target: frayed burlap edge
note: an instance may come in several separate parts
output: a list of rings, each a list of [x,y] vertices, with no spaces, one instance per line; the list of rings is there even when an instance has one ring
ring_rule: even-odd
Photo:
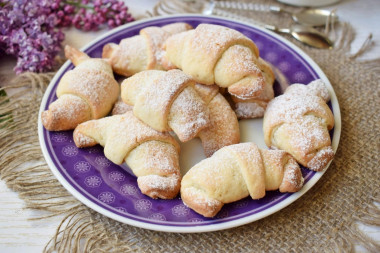
[[[196,251],[201,252],[220,251],[239,252],[298,251],[318,252],[325,251],[348,252],[353,250],[355,243],[361,245],[371,252],[380,252],[380,245],[359,230],[357,223],[379,226],[380,210],[373,202],[380,202],[378,189],[379,181],[379,172],[373,174],[378,185],[365,195],[361,196],[363,200],[360,206],[356,206],[350,217],[327,217],[319,220],[316,224],[303,224],[313,213],[317,214],[325,208],[323,201],[324,194],[335,194],[327,191],[335,186],[330,178],[339,178],[334,171],[343,166],[351,166],[350,162],[356,166],[355,161],[341,161],[346,148],[342,148],[342,140],[335,159],[330,168],[316,186],[292,205],[267,218],[238,228],[210,233],[198,234],[168,234],[136,228],[117,222],[97,213],[80,203],[65,190],[51,173],[41,153],[37,135],[37,123],[39,106],[44,92],[54,73],[42,74],[26,73],[14,79],[12,84],[4,89],[17,89],[12,96],[0,98],[0,154],[2,158],[0,162],[1,179],[5,181],[9,188],[19,193],[20,198],[24,200],[27,208],[46,211],[46,215],[41,218],[64,214],[65,216],[52,239],[46,245],[44,252],[127,252],[131,251],[160,252]],[[354,36],[352,31],[348,25],[336,49],[329,52],[309,49],[297,44],[308,52],[317,63],[320,55],[328,53],[334,57],[340,57],[345,65],[352,64],[360,71],[364,71],[359,77],[361,81],[378,79],[379,60],[362,63],[355,62],[347,56],[350,43]],[[379,134],[371,141],[375,144],[368,160],[378,165]],[[315,230],[308,244],[303,240],[297,240],[296,233],[310,232],[308,226]],[[344,76],[341,72],[334,76],[333,70],[326,67],[324,70],[334,85]],[[356,157],[360,160],[360,151],[363,145],[352,148],[352,160]],[[311,198],[321,201],[317,206],[312,206]],[[378,125],[374,124],[374,131],[379,132]],[[333,210],[335,215],[339,216],[339,210]],[[327,226],[329,232],[324,234],[319,231],[326,231]],[[380,90],[374,86],[375,94]],[[346,112],[342,109],[342,118]],[[340,92],[336,90],[339,99]]]
[[[9,188],[19,193],[19,197],[25,201],[26,208],[45,211],[46,215],[33,219],[43,219],[62,214],[66,215],[57,229],[56,235],[47,243],[44,251],[49,252],[55,250],[59,252],[97,252],[101,251],[108,252],[110,248],[115,247],[122,252],[126,252],[132,249],[134,241],[122,240],[117,239],[120,230],[114,230],[115,226],[111,226],[106,222],[101,222],[103,217],[93,220],[99,215],[80,203],[69,193],[64,189],[51,172],[44,159],[39,145],[37,125],[38,113],[42,97],[47,86],[55,73],[42,74],[24,73],[13,80],[11,84],[2,88],[13,95],[5,97],[0,97],[0,171],[1,179],[5,181]]]

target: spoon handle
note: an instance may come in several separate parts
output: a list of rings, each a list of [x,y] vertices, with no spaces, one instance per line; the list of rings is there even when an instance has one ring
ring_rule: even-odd
[[[308,30],[302,30],[300,25],[298,26],[293,26],[290,28],[280,28],[276,26],[265,24],[256,20],[249,18],[237,15],[230,12],[219,9],[213,9],[212,14],[240,20],[251,23],[275,32],[283,33],[287,33],[291,35],[296,39],[309,46],[317,48],[332,48],[333,44],[327,37],[320,33],[316,30],[310,27],[302,27]]]
[[[292,13],[278,6],[269,6],[269,11],[275,13],[286,13],[292,15]]]
[[[272,31],[276,32],[285,33],[291,33],[291,30],[287,28],[280,28],[276,26],[270,25],[265,24],[264,27],[265,28]]]
[[[236,19],[254,24],[255,25],[265,28],[272,31],[284,33],[290,33],[290,29],[286,28],[279,28],[279,27],[263,23],[259,21],[246,17],[242,16],[226,11],[219,9],[213,9],[212,13],[210,14],[215,14],[217,15],[226,17]]]
[[[256,11],[265,12],[282,13],[286,13],[290,14],[292,13],[288,11],[280,7],[281,6],[262,4],[254,3],[250,3],[235,1],[209,1],[214,7],[219,8],[237,10]]]
[[[276,13],[280,13],[280,12],[284,11],[281,7],[277,6],[269,6],[269,10],[272,12]]]
[[[279,28],[279,27],[263,23],[259,21],[249,18],[241,16],[238,15],[230,12],[219,9],[213,9],[212,13],[210,14],[215,14],[217,15],[226,17],[240,20],[251,23],[258,26],[265,28],[272,31],[283,33],[290,33],[290,29],[286,28]]]
[[[209,2],[214,3],[215,7],[226,9],[241,10],[256,11],[260,11],[269,12],[271,6],[265,4],[251,3],[235,1],[211,1]]]
[[[240,20],[246,22],[248,22],[261,27],[265,27],[267,25],[263,23],[253,19],[235,14],[231,12],[226,11],[221,9],[214,8],[211,14],[234,19]]]

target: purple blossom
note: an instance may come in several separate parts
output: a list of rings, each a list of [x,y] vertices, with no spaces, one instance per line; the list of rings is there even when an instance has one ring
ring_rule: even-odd
[[[96,30],[107,24],[111,28],[134,20],[127,11],[128,9],[123,2],[116,0],[7,0],[0,0],[0,50],[6,53],[17,57],[17,63],[14,69],[17,74],[27,71],[40,72],[51,70],[54,65],[54,59],[61,50],[61,44],[64,39],[64,35],[60,27],[65,27],[74,26],[79,29],[86,30]]]
[[[50,4],[48,1],[24,0],[11,1],[5,0],[0,0],[0,6],[2,7],[0,11],[0,48],[8,54],[17,56],[17,63],[14,69],[17,74],[26,71],[40,72],[52,69],[54,62],[54,58],[61,50],[60,45],[64,38],[63,32],[55,27],[56,22],[54,17],[51,13]]]
[[[133,21],[133,17],[127,12],[128,8],[122,1],[114,0],[94,0],[90,1],[86,0],[80,1],[73,1],[66,5],[65,7],[61,8],[62,13],[58,11],[57,15],[63,17],[63,13],[66,19],[60,18],[59,25],[64,27],[74,25],[76,28],[86,30],[97,30],[103,27],[103,25],[108,25],[109,29],[110,28]]]

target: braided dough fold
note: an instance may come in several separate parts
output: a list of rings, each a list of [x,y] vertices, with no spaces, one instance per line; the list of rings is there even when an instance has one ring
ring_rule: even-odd
[[[239,124],[236,115],[227,101],[219,92],[219,87],[215,85],[207,85],[195,84],[195,89],[208,107],[210,115],[210,122],[209,126],[199,132],[198,136],[201,140],[205,154],[208,157],[221,148],[230,145],[240,143],[240,135]]]
[[[49,105],[49,109],[43,112],[41,116],[42,122],[45,128],[51,131],[71,130],[81,123],[91,119],[97,119],[106,116],[111,110],[119,95],[120,90],[119,85],[114,78],[112,70],[110,66],[105,60],[92,58],[82,52],[69,46],[65,46],[65,51],[66,57],[71,60],[76,67],[63,75],[58,85],[56,93],[58,99]]]
[[[315,80],[308,85],[294,84],[288,87],[284,94],[275,98],[269,103],[264,116],[263,126],[265,143],[268,147],[280,149],[284,150],[291,154],[300,164],[312,170],[319,171],[323,170],[334,157],[334,152],[331,146],[331,141],[329,132],[334,126],[334,117],[330,109],[326,103],[329,99],[329,93],[324,83],[320,80]]]
[[[123,81],[121,85],[121,97],[124,102],[133,106],[133,113],[141,120],[158,131],[164,132],[173,130],[181,141],[187,141],[197,136],[200,131],[208,126],[210,122],[209,117],[209,111],[207,106],[194,88],[195,83],[193,79],[188,75],[179,70],[175,69],[166,72],[157,70],[142,71]]]
[[[231,96],[232,100],[234,104],[234,110],[239,120],[240,119],[249,119],[254,118],[263,117],[266,108],[269,101],[273,99],[274,97],[273,85],[275,80],[275,76],[273,72],[272,68],[269,63],[260,58],[258,60],[258,67],[261,71],[266,84],[263,90],[257,97],[248,99],[242,99],[235,96]]]
[[[146,125],[134,116],[131,110],[125,114],[106,117],[101,119],[88,121],[79,125],[74,131],[74,141],[77,147],[83,148],[93,146],[99,144],[103,146],[105,156],[115,164],[122,164],[124,160],[138,178],[137,181],[140,189],[143,193],[153,198],[164,198],[162,199],[174,198],[179,192],[181,179],[179,165],[179,155],[180,149],[178,144],[170,134],[158,132]]]
[[[241,99],[249,99],[258,97],[265,88],[266,84],[262,72],[259,67],[259,52],[254,42],[236,30],[221,26],[209,24],[200,24],[196,29],[176,34],[167,39],[164,45],[165,53],[163,59],[163,63],[167,62],[171,63],[193,77],[197,83],[209,85],[216,84],[221,87],[227,88],[229,93]],[[163,64],[166,69],[170,68]]]
[[[233,202],[249,196],[253,199],[259,199],[265,196],[265,191],[274,190],[278,189],[282,192],[295,192],[302,188],[303,183],[303,179],[301,171],[297,163],[289,154],[284,151],[278,150],[264,150],[260,149],[253,143],[242,143],[224,147],[216,152],[209,158],[203,160],[190,169],[182,179],[181,190],[181,197],[185,204],[197,212],[206,217],[212,217],[217,214],[224,204]]]
[[[120,75],[129,76],[144,70],[150,70],[152,69],[163,70],[161,63],[161,59],[163,54],[162,45],[171,35],[192,29],[191,25],[184,23],[175,23],[160,27],[147,27],[141,30],[139,35],[138,35],[121,40],[119,44],[109,43],[104,46],[102,57],[110,63],[114,71]]]

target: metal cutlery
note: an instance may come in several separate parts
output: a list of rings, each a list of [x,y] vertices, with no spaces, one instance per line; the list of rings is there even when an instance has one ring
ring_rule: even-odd
[[[183,0],[161,0],[154,8],[154,15],[181,13],[199,13],[205,15],[217,15],[246,21],[276,32],[287,33],[303,43],[312,47],[324,49],[333,47],[333,42],[324,34],[312,27],[324,25],[328,22],[334,22],[337,20],[337,16],[332,12],[315,9],[309,9],[296,13],[289,12],[277,6],[266,5],[262,4],[250,3],[235,1],[219,1]],[[291,14],[293,20],[300,24],[292,24],[289,28],[281,28],[259,22],[255,20],[238,15],[228,11],[229,10],[238,10],[259,11]]]

